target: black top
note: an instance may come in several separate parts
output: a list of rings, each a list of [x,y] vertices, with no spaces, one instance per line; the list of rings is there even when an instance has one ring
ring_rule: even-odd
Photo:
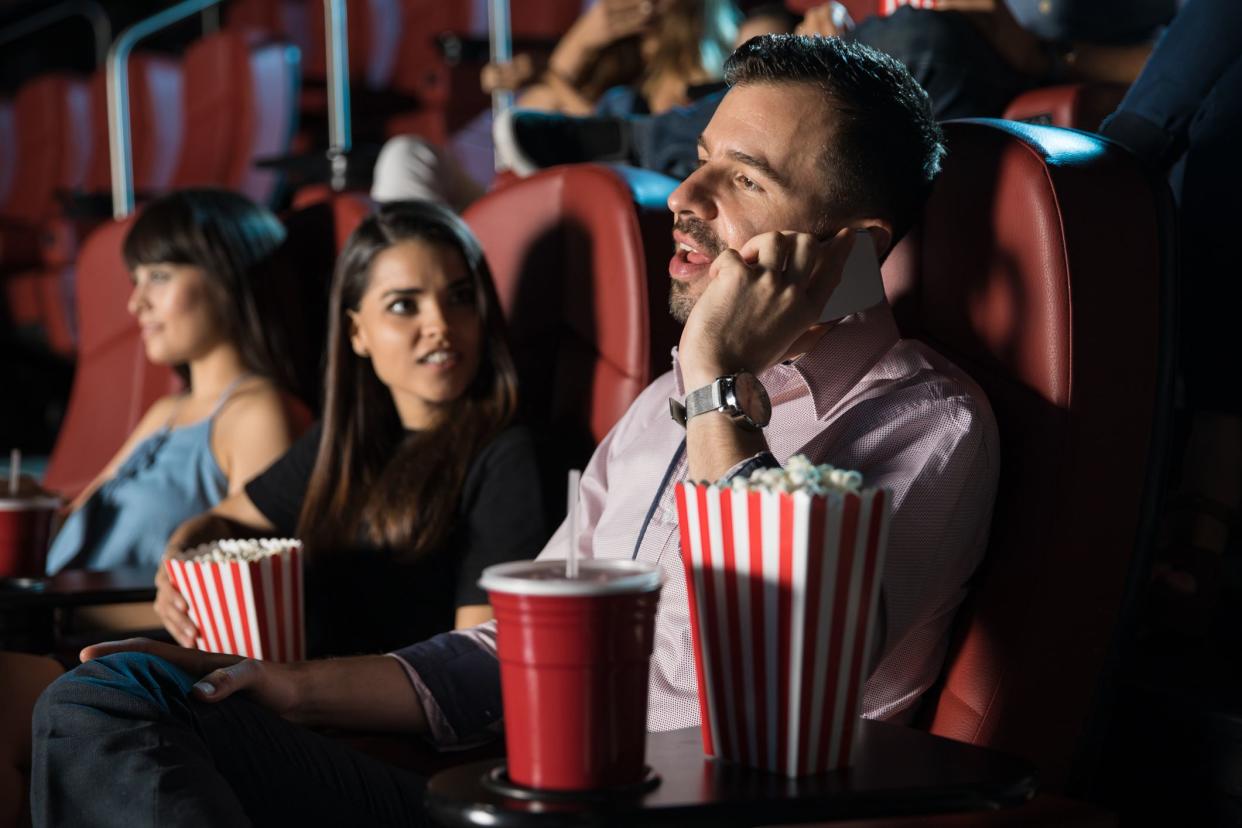
[[[387,651],[453,629],[457,607],[487,603],[487,594],[476,585],[483,568],[496,563],[535,557],[546,541],[539,476],[532,439],[527,429],[513,425],[484,447],[468,469],[459,503],[457,523],[444,545],[412,562],[400,561],[393,550],[360,543],[354,548],[332,552],[317,551],[308,557],[304,575],[307,600],[307,651],[313,657]],[[246,485],[246,494],[282,536],[294,536],[318,449],[322,426],[316,424],[267,470]]]

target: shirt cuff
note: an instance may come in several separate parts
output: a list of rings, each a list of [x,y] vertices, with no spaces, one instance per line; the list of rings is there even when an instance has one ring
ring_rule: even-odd
[[[474,744],[489,738],[499,728],[503,717],[498,660],[493,652],[481,646],[469,637],[450,632],[390,653],[403,667],[423,707],[432,742],[441,747],[459,747],[467,743]]]
[[[720,483],[727,483],[738,477],[748,478],[753,472],[761,469],[776,468],[781,468],[781,464],[770,451],[764,451],[749,458],[737,464],[728,470],[721,478]]]

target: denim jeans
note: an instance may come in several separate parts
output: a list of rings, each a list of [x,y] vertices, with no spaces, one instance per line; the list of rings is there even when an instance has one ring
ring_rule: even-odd
[[[160,658],[127,652],[86,663],[57,680],[42,696],[35,710],[31,798],[34,825],[165,826],[237,826],[255,824],[354,825],[424,825],[422,810],[424,780],[287,721],[241,696],[210,704],[189,698],[193,678]]]

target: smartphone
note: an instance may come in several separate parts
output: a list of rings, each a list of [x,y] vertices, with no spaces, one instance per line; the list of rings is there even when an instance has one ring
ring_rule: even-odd
[[[841,282],[829,298],[819,318],[819,323],[826,323],[877,305],[886,300],[880,268],[873,241],[867,230],[857,230],[852,250],[845,263]]]

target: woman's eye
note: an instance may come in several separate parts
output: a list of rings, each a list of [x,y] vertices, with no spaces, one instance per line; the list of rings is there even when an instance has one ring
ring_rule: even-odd
[[[387,309],[391,312],[402,315],[408,315],[414,313],[416,310],[415,304],[411,301],[407,299],[395,299],[389,304]]]

